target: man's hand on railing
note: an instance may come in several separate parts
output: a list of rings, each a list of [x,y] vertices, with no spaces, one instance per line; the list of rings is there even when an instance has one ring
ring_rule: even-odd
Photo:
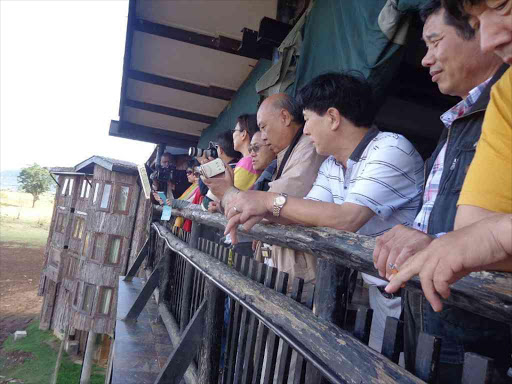
[[[226,234],[230,233],[234,244],[236,244],[237,238],[236,230],[239,224],[242,224],[245,230],[249,231],[252,227],[262,221],[267,213],[272,210],[273,194],[267,192],[255,191],[247,191],[239,193],[233,198],[225,204],[225,212],[226,216],[229,220],[224,233]]]
[[[387,293],[396,292],[403,284],[414,276],[419,274],[423,292],[435,311],[442,311],[442,305],[439,295],[446,299],[450,296],[450,285],[472,272],[485,270],[512,271],[512,215],[498,215],[480,221],[474,224],[449,233],[433,241],[428,247],[412,256],[399,268],[399,272],[395,275],[390,276],[391,281],[386,288]]]
[[[426,248],[435,238],[415,229],[401,225],[397,225],[383,235],[376,238],[376,246],[373,253],[373,260],[375,268],[378,269],[380,276],[389,279],[392,273],[392,265],[398,268],[413,255]]]

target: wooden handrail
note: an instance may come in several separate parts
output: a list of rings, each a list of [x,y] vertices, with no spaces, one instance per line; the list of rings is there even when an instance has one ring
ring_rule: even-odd
[[[238,302],[315,366],[329,380],[334,383],[414,383],[424,383],[420,379],[360,342],[348,332],[323,319],[316,316],[308,309],[291,298],[252,280],[208,254],[192,248],[172,234],[167,228],[160,224],[153,222],[153,227],[159,236],[164,239],[168,247],[183,257],[205,276],[210,281]]]
[[[275,224],[258,224],[248,232],[239,227],[239,231],[253,239],[310,253],[341,265],[378,277],[378,273],[373,264],[373,250],[375,246],[374,238],[349,232],[322,227],[286,226]],[[512,274],[497,272],[475,272],[453,284],[451,288],[451,297],[444,302],[483,316],[489,318],[507,323],[512,323]],[[221,229],[225,228],[227,221],[223,215],[203,211],[199,206],[182,201],[174,200],[173,205],[172,215],[186,218],[196,222]],[[415,277],[407,284],[407,288],[417,291],[421,289],[419,278]],[[157,212],[161,212],[162,207],[155,207]]]

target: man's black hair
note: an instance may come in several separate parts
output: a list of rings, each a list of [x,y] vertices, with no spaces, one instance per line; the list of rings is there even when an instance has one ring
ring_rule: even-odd
[[[468,21],[469,17],[465,15],[460,14],[459,17],[454,17],[450,11],[446,10],[444,17],[444,22],[448,25],[454,27],[457,33],[462,39],[467,40],[472,40],[475,35],[475,31],[470,25]],[[426,22],[427,18],[439,12],[443,9],[443,5],[441,0],[429,0],[421,6],[419,13],[422,21]]]
[[[242,114],[244,115],[240,115],[237,119],[237,123],[238,122],[242,131],[246,131],[247,132],[249,136],[249,140],[253,138],[252,137],[255,133],[259,131],[259,126],[258,128],[256,114]]]
[[[291,115],[294,122],[300,125],[304,125],[304,119],[301,106],[299,102],[288,94],[283,94],[273,102],[273,106],[278,109],[284,109]]]
[[[301,89],[297,97],[301,105],[303,110],[310,110],[321,116],[323,116],[329,108],[336,108],[342,116],[350,121],[355,125],[359,127],[370,127],[374,119],[376,111],[373,92],[371,86],[361,73],[354,71],[340,73],[329,73],[318,76]]]
[[[219,134],[216,139],[216,144],[223,149],[223,150],[226,154],[228,156],[235,159],[239,159],[242,157],[241,154],[234,149],[233,136],[231,132],[232,131],[226,131]]]
[[[469,17],[464,8],[466,6],[473,6],[481,4],[485,0],[442,0],[442,3],[445,8],[450,16],[457,20],[467,20]]]

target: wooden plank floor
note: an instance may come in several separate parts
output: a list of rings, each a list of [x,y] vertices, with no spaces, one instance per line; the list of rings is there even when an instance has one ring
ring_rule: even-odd
[[[119,285],[113,361],[112,384],[152,384],[158,375],[172,351],[172,345],[164,324],[158,320],[158,307],[152,296],[136,322],[126,322],[122,320],[128,312],[132,304],[144,285],[144,281],[138,277],[127,283],[120,278]]]

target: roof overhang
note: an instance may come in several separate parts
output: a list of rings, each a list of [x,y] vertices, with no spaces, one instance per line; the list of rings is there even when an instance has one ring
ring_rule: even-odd
[[[118,172],[130,174],[136,174],[138,173],[136,164],[129,164],[126,162],[120,162],[116,160],[111,159],[100,156],[92,156],[92,157],[76,165],[75,168],[76,171],[81,171],[88,174],[94,174],[94,166],[98,165],[110,171],[114,172]]]
[[[263,18],[276,18],[279,0],[253,0],[249,1],[215,0],[178,1],[130,0],[122,83],[119,121],[111,121],[109,135],[156,143],[166,143],[174,147],[184,148],[196,145],[203,130],[212,124],[226,107],[240,86],[250,74],[260,58],[271,58],[272,46],[256,42],[257,31]]]

